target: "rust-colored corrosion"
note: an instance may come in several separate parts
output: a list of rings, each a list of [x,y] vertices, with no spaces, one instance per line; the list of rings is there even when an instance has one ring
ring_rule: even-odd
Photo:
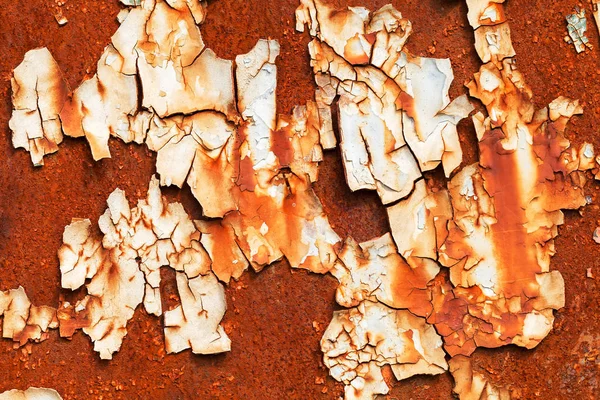
[[[141,311],[134,316],[130,344],[107,367],[94,358],[89,344],[78,334],[69,344],[51,334],[50,340],[34,347],[28,357],[11,349],[10,343],[2,342],[4,370],[0,376],[0,389],[31,385],[56,387],[65,398],[152,396],[158,398],[184,397],[245,398],[282,398],[336,398],[342,391],[318,366],[321,355],[316,346],[324,325],[330,319],[335,285],[332,280],[300,272],[291,273],[281,263],[257,275],[247,274],[227,289],[231,311],[226,318],[226,330],[241,347],[224,357],[189,358],[185,354],[163,358],[159,324]],[[3,287],[26,286],[35,304],[55,304],[59,293],[47,290],[58,285],[56,249],[63,229],[73,215],[88,216],[101,214],[107,195],[117,186],[141,198],[155,164],[151,154],[140,147],[126,147],[115,141],[111,142],[111,159],[94,165],[84,145],[68,139],[59,154],[46,157],[44,172],[31,169],[26,153],[12,151],[5,142],[6,163],[1,170],[5,190],[2,197],[2,250],[7,254],[1,277]],[[534,351],[526,355],[510,348],[492,379],[513,385],[513,391],[522,398],[567,396],[576,386],[570,383],[584,379],[577,387],[581,396],[593,396],[598,391],[592,378],[595,371],[587,348],[597,342],[586,337],[584,346],[574,345],[582,327],[593,335],[596,304],[592,295],[596,281],[584,278],[578,265],[594,265],[594,250],[584,254],[570,239],[590,240],[594,217],[583,219],[567,214],[566,232],[558,239],[554,266],[564,273],[567,289],[567,309],[558,313],[557,334],[552,334]],[[283,2],[272,8],[265,4],[221,1],[210,4],[207,19],[202,28],[205,42],[225,59],[250,50],[259,37],[277,37],[282,45],[278,75],[285,77],[278,87],[278,105],[283,113],[313,97],[310,73],[307,67],[306,37],[293,33],[295,2]],[[74,88],[86,67],[93,67],[112,30],[89,30],[90,24],[117,28],[112,21],[119,8],[117,4],[63,5],[70,23],[59,29],[52,17],[55,6],[34,2],[17,11],[10,2],[1,12],[6,21],[14,21],[6,34],[15,39],[17,32],[28,40],[9,39],[1,72],[7,76],[20,61],[25,51],[36,46],[49,46]],[[511,22],[516,49],[521,61],[519,67],[536,92],[541,92],[540,101],[548,103],[560,93],[581,98],[585,104],[598,100],[589,77],[596,55],[590,54],[576,63],[557,28],[569,6],[534,4],[510,1],[506,15],[520,18]],[[466,8],[459,3],[441,6],[436,2],[406,2],[400,10],[422,33],[411,40],[411,51],[426,57],[435,39],[434,52],[451,58],[458,78],[451,90],[452,96],[464,93],[461,84],[478,68],[471,47],[472,34],[466,30]],[[349,193],[342,180],[340,157],[334,152],[326,155],[316,190],[335,228],[342,237],[352,234],[361,242],[386,233],[385,212],[374,195]],[[439,378],[417,378],[396,384],[390,395],[397,398],[443,398],[452,385],[447,377]],[[474,133],[464,123],[459,126],[467,164],[475,161]],[[489,372],[497,368],[497,352],[477,352],[472,361]],[[597,117],[596,111],[584,115],[577,126],[578,135],[594,143],[591,124]],[[188,190],[172,191],[168,196],[181,200],[195,218],[201,215]],[[530,22],[542,23],[540,37],[529,41]],[[553,69],[551,60],[562,61],[568,73]],[[7,121],[11,110],[7,101],[1,112]],[[538,67],[553,79],[544,79],[537,75]],[[131,370],[132,361],[144,368]],[[592,205],[586,216],[597,212]],[[84,51],[79,51],[82,43],[88,43]],[[2,94],[8,99],[7,84]],[[441,181],[434,173],[429,179]],[[80,365],[90,366],[83,373]],[[43,36],[38,27],[46,27]],[[47,17],[38,10],[48,10]]]

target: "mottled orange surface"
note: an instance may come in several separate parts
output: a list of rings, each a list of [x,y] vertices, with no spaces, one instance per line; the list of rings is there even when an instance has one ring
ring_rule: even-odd
[[[319,340],[336,307],[334,299],[336,280],[302,271],[293,271],[282,261],[257,274],[250,272],[227,288],[228,311],[223,322],[232,341],[232,352],[216,356],[196,356],[187,351],[177,355],[165,355],[161,321],[138,309],[120,351],[112,361],[100,361],[88,338],[79,331],[71,341],[59,338],[55,330],[48,341],[32,346],[30,356],[12,348],[11,341],[0,340],[0,390],[41,386],[56,388],[64,398],[243,399],[334,399],[342,394],[342,386],[331,379],[321,363]],[[125,190],[131,202],[145,195],[148,182],[155,169],[155,155],[144,147],[110,140],[112,159],[94,162],[85,141],[66,138],[58,153],[45,158],[44,168],[33,168],[28,153],[11,148],[8,122],[11,112],[9,75],[30,48],[48,46],[74,89],[85,75],[94,73],[97,59],[117,27],[116,16],[121,6],[115,1],[67,1],[61,9],[70,22],[60,28],[53,17],[58,5],[46,0],[0,1],[0,290],[23,285],[35,305],[56,305],[61,295],[57,253],[64,227],[74,216],[96,220],[105,209],[105,199],[117,186]],[[566,283],[566,308],[557,313],[555,329],[534,351],[512,347],[474,352],[475,367],[488,372],[492,381],[512,385],[514,395],[524,399],[583,399],[600,397],[599,365],[596,361],[600,344],[600,296],[596,279],[586,278],[586,268],[600,278],[600,246],[592,242],[592,233],[600,218],[600,186],[591,182],[587,191],[595,201],[580,214],[569,211],[556,243],[558,251],[551,268],[560,270]],[[576,3],[568,1],[509,0],[506,9],[520,70],[533,91],[537,109],[560,95],[582,99],[585,114],[567,128],[567,137],[577,146],[587,139],[600,149],[600,140],[596,138],[600,124],[600,45],[595,25],[590,18],[588,35],[595,49],[580,55],[562,39],[566,31],[564,17]],[[206,44],[220,56],[231,59],[250,50],[257,39],[269,37],[280,40],[278,95],[278,113],[289,113],[294,106],[312,98],[314,90],[307,49],[308,35],[294,32],[294,12],[298,0],[216,0],[209,3],[207,20],[201,28]],[[417,56],[451,57],[456,79],[451,89],[451,97],[467,92],[463,85],[479,67],[472,45],[473,33],[466,20],[466,5],[460,0],[408,0],[392,2],[413,24],[414,31],[407,46]],[[345,184],[341,161],[337,150],[326,154],[316,189],[335,228],[342,237],[350,233],[361,242],[389,231],[385,211],[375,192],[351,193]],[[447,374],[436,377],[417,377],[394,384],[389,399],[451,399],[452,380]],[[467,164],[477,160],[474,129],[468,120],[458,125]],[[193,218],[200,218],[200,209],[187,188],[165,190],[170,200],[180,200]],[[164,307],[174,304],[174,274],[165,270]],[[335,6],[363,5],[375,10],[388,1],[336,0]],[[440,185],[440,171],[428,175]]]

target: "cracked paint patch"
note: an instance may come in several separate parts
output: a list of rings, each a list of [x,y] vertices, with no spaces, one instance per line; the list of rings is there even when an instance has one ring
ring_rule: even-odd
[[[400,380],[418,374],[439,374],[448,370],[441,339],[432,326],[426,323],[425,319],[416,316],[405,310],[392,309],[380,303],[367,300],[348,310],[336,311],[321,340],[321,348],[324,354],[324,363],[330,370],[331,376],[345,384],[345,399],[371,399],[380,394],[387,394],[389,389],[382,376],[381,369],[384,365],[390,365],[395,377]]]
[[[0,315],[2,318],[2,337],[13,340],[16,346],[22,346],[30,342],[40,342],[46,340],[49,335],[48,330],[58,328],[58,322],[56,313],[56,309],[48,306],[38,306],[32,305],[22,286],[16,289],[11,289],[0,293]]]
[[[468,86],[471,95],[481,100],[487,109],[489,116],[478,113],[473,117],[480,147],[480,162],[462,169],[450,182],[448,188],[454,215],[447,223],[448,235],[439,248],[440,263],[450,269],[450,282],[436,287],[434,297],[434,312],[429,319],[444,337],[445,349],[451,355],[469,355],[478,347],[497,347],[510,343],[529,348],[535,347],[551,330],[554,318],[552,311],[564,307],[564,283],[559,271],[549,271],[550,258],[555,252],[553,239],[558,235],[557,226],[563,223],[562,209],[576,209],[586,204],[581,185],[569,175],[580,166],[577,150],[569,152],[570,145],[564,134],[569,118],[583,111],[577,102],[561,97],[542,110],[534,111],[531,90],[526,86],[516,65],[507,24],[500,18],[495,25],[474,24],[476,42],[489,44],[478,53],[484,63]],[[480,1],[469,1],[470,10],[498,9],[500,3],[489,3],[487,7]],[[592,157],[594,151],[588,146],[583,152]],[[492,32],[497,41],[484,40]],[[586,169],[590,161],[586,158],[581,165]],[[571,163],[569,157],[576,157],[575,163]]]
[[[14,69],[11,81],[13,112],[9,122],[9,126],[13,133],[12,140],[13,147],[22,148],[30,153],[32,163],[36,166],[44,165],[44,155],[56,152],[63,139],[63,135],[59,115],[66,100],[69,89],[57,63],[46,48],[41,48],[28,51],[25,55],[24,60]]]
[[[187,275],[181,272],[177,273],[177,286],[182,305],[166,312],[164,321],[165,329],[166,349],[168,353],[176,353],[189,348],[196,354],[214,354],[230,350],[230,340],[220,323],[226,309],[225,291],[223,285],[219,283],[215,275],[207,272],[204,275],[200,274],[194,278],[188,279]]]
[[[107,141],[112,135],[126,142],[144,143],[150,127],[150,122],[154,117],[163,118],[177,114],[192,114],[199,111],[214,111],[225,114],[229,120],[235,120],[237,116],[233,87],[233,65],[231,61],[218,58],[212,50],[205,48],[198,25],[204,21],[204,9],[202,3],[195,1],[184,2],[146,1],[138,3],[120,18],[121,24],[98,62],[96,74],[83,82],[72,94],[60,115],[65,134],[74,137],[86,137],[95,160],[111,156]]]
[[[308,46],[317,87],[316,102],[319,109],[337,108],[341,152],[347,184],[351,190],[376,190],[387,209],[392,233],[360,244],[348,237],[338,253],[338,260],[330,271],[340,282],[335,298],[340,305],[353,308],[336,313],[322,341],[325,362],[334,378],[346,385],[346,398],[374,398],[389,391],[379,368],[384,364],[390,364],[398,380],[417,374],[438,374],[447,370],[441,339],[425,319],[434,311],[431,283],[439,272],[437,247],[447,236],[446,224],[452,213],[450,198],[445,190],[434,192],[427,187],[421,173],[441,166],[448,177],[462,163],[462,153],[456,129],[458,122],[470,114],[473,108],[465,95],[451,101],[447,93],[453,77],[449,59],[416,58],[403,48],[412,30],[412,24],[389,4],[373,13],[362,7],[335,10],[318,0],[303,0],[296,13],[298,31],[308,30],[313,39]],[[411,328],[412,324],[433,333],[436,339],[419,342],[422,351],[435,353],[440,361],[432,364],[412,356],[410,348],[395,348],[394,359],[413,358],[414,363],[384,361],[380,355],[372,356],[379,361],[373,363],[362,347],[348,351],[348,341],[359,342],[353,331],[363,332],[377,349],[390,347],[398,341],[396,332]],[[384,320],[409,317],[402,329],[394,322],[379,331]],[[329,130],[323,130],[329,143]],[[337,352],[343,352],[343,357],[337,357]]]
[[[297,30],[302,31],[307,27],[313,39],[308,46],[317,85],[316,100],[318,109],[338,106],[340,146],[347,183],[351,190],[368,189],[377,191],[383,203],[387,204],[392,233],[359,245],[349,237],[338,253],[339,259],[330,272],[341,282],[336,293],[337,302],[351,310],[337,311],[321,342],[325,362],[334,378],[346,385],[345,398],[372,398],[389,390],[381,374],[381,366],[390,363],[397,379],[403,379],[418,373],[437,374],[447,370],[441,339],[425,319],[433,310],[430,283],[439,272],[437,249],[438,240],[444,240],[442,225],[452,213],[447,193],[429,194],[421,172],[434,169],[441,163],[448,177],[463,160],[455,125],[473,110],[465,95],[450,102],[448,91],[453,76],[449,60],[413,57],[403,48],[413,28],[390,4],[373,13],[361,7],[333,10],[320,1],[304,0],[296,11]],[[416,327],[421,357],[414,353],[398,334]],[[392,361],[377,353],[379,348],[390,350]],[[437,363],[423,357],[424,352],[436,353]],[[419,340],[425,331],[433,333],[429,340]],[[360,335],[366,335],[365,343],[360,342]],[[439,235],[435,228],[439,218]]]
[[[83,82],[66,101],[60,115],[63,131],[69,136],[87,138],[95,160],[110,156],[109,139],[112,135],[126,142],[145,143],[150,150],[157,152],[157,168],[161,185],[190,186],[206,217],[222,219],[223,229],[232,229],[238,247],[256,271],[285,256],[293,267],[306,268],[316,272],[326,272],[336,259],[335,250],[340,240],[330,226],[311,185],[318,177],[317,167],[322,160],[322,146],[332,146],[326,135],[332,132],[330,110],[314,102],[296,107],[291,115],[277,116],[276,99],[278,42],[261,39],[249,53],[237,56],[235,61],[221,59],[204,46],[198,25],[204,21],[204,5],[195,1],[182,2],[142,1],[120,16],[121,24],[98,62],[97,73]],[[240,274],[229,267],[216,266],[217,270],[230,269],[233,276]]]
[[[340,143],[347,183],[352,191],[361,189],[376,190],[384,204],[393,203],[409,195],[423,171],[431,170],[442,164],[447,177],[457,168],[463,158],[455,126],[473,110],[465,95],[450,102],[448,90],[453,77],[449,59],[414,57],[403,48],[412,30],[412,24],[390,5],[385,6],[373,13],[363,7],[353,7],[343,10],[335,10],[319,0],[303,0],[296,11],[297,29],[302,32],[307,27],[313,40],[309,45],[312,66],[318,88],[316,96],[318,106],[322,109],[333,106],[338,107]]]
[[[169,353],[191,348],[194,353],[211,354],[230,350],[230,341],[220,324],[226,309],[224,289],[211,270],[211,260],[200,241],[200,234],[180,203],[169,203],[161,196],[158,179],[152,178],[146,200],[139,200],[136,207],[130,208],[124,192],[117,188],[107,199],[108,208],[98,221],[103,237],[94,237],[89,220],[76,219],[64,229],[63,245],[59,250],[62,288],[73,290],[85,285],[87,295],[73,305],[64,302],[58,310],[61,337],[69,337],[81,327],[94,343],[94,348],[103,359],[110,359],[120,348],[127,331],[126,326],[138,306],[143,303],[147,313],[159,316],[163,314],[160,295],[160,268],[167,265],[177,271],[177,286],[182,304],[174,309],[165,311],[165,346]]]
[[[577,209],[587,204],[582,188],[588,177],[582,172],[594,169],[594,148],[585,142],[579,150],[571,147],[565,133],[569,119],[583,111],[578,101],[559,97],[546,108],[535,111],[532,99],[533,95],[519,71],[510,39],[510,31],[499,2],[468,0],[470,22],[475,30],[475,45],[483,64],[472,82],[467,85],[472,96],[481,100],[489,114],[477,113],[473,118],[479,144],[480,162],[463,168],[447,185],[452,207],[452,216],[447,223],[447,237],[439,246],[439,262],[449,269],[449,280],[439,276],[433,286],[434,310],[428,320],[443,338],[445,351],[453,357],[449,363],[456,384],[454,389],[461,399],[510,398],[507,389],[494,387],[482,374],[473,371],[469,355],[478,347],[497,347],[509,344],[530,348],[537,346],[552,330],[554,318],[553,311],[563,307],[565,299],[563,279],[559,271],[550,271],[550,259],[555,254],[554,240],[564,219],[561,209]]]
[[[578,54],[579,53],[584,52],[587,48],[591,49],[593,48],[586,35],[587,27],[587,19],[585,15],[585,10],[576,6],[572,13],[566,16],[568,36],[565,37],[565,41],[570,44],[573,44]]]

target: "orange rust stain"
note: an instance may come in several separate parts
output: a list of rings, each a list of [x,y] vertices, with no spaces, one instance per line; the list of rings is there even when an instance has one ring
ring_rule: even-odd
[[[249,157],[244,157],[238,162],[239,168],[238,173],[236,181],[238,186],[241,191],[248,191],[253,192],[256,185],[256,175],[252,161]]]
[[[291,139],[292,135],[290,131],[291,125],[287,125],[286,127],[278,130],[272,133],[271,138],[271,148],[274,153],[277,157],[281,166],[284,167],[289,167],[293,160],[293,153],[294,153]]]
[[[370,60],[369,54],[365,50],[362,46],[363,44],[361,39],[358,33],[356,35],[349,39],[344,47],[344,52],[343,57],[351,64],[367,64]]]
[[[211,268],[218,277],[224,281],[229,281],[230,277],[238,278],[247,265],[242,261],[235,262],[238,258],[238,254],[234,253],[237,246],[233,229],[228,223],[221,224],[220,220],[208,223],[208,231],[204,234],[208,233],[215,244],[212,249],[212,263]],[[233,246],[225,245],[227,243],[233,243]]]
[[[402,259],[398,261],[399,269],[390,271],[392,294],[395,304],[402,308],[406,308],[416,315],[425,317],[431,314],[433,307],[431,300],[431,293],[427,287],[428,279],[421,272],[424,268],[412,268]],[[397,255],[398,259],[401,256]]]
[[[416,118],[417,114],[414,104],[414,98],[404,91],[401,91],[395,103],[397,108],[405,111],[408,116],[414,119]],[[417,122],[415,119],[415,124],[417,124]]]
[[[59,330],[60,336],[69,338],[73,336],[76,331],[82,328],[89,327],[91,323],[88,313],[88,309],[87,307],[80,312],[76,312],[73,304],[66,307],[62,306],[57,310],[57,317],[59,321]],[[95,297],[91,297],[89,302],[95,301]]]
[[[363,35],[366,40],[370,45],[374,45],[376,41],[377,37],[377,33],[376,32],[372,32],[372,33],[365,34]]]
[[[498,279],[504,296],[508,298],[524,294],[530,297],[534,297],[538,294],[537,285],[529,284],[536,282],[535,277],[536,272],[541,272],[537,261],[535,244],[527,233],[524,225],[527,221],[524,208],[520,201],[521,196],[519,162],[516,152],[508,152],[503,149],[501,142],[505,137],[501,129],[495,129],[485,133],[480,143],[481,164],[483,168],[481,170],[485,188],[494,201],[496,223],[490,227],[497,266]]]
[[[105,98],[104,97],[106,93],[106,88],[99,79],[96,79],[96,81],[98,92],[101,98]]]
[[[533,136],[533,148],[536,155],[544,161],[538,168],[538,180],[543,183],[548,180],[554,180],[556,172],[566,173],[565,164],[561,162],[561,154],[565,149],[564,143],[565,139],[560,128],[553,122],[549,122],[546,127],[545,134],[537,134]]]

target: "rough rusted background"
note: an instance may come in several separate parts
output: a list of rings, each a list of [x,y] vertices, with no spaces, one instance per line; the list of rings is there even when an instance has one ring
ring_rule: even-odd
[[[329,377],[320,362],[319,340],[334,310],[335,279],[292,270],[284,263],[277,263],[258,274],[248,273],[227,289],[228,310],[224,323],[233,343],[231,352],[220,356],[194,356],[188,351],[175,355],[164,356],[161,321],[138,309],[121,350],[112,361],[100,361],[86,336],[78,332],[70,343],[52,332],[49,341],[33,346],[31,356],[13,348],[10,341],[0,341],[0,390],[38,386],[55,387],[64,398],[243,399],[336,399],[343,389]],[[125,190],[131,202],[144,195],[156,157],[143,147],[111,140],[112,159],[94,163],[84,140],[67,139],[57,154],[47,157],[44,168],[32,168],[28,153],[11,149],[8,121],[11,112],[9,75],[28,49],[46,45],[62,68],[72,88],[88,73],[93,73],[97,59],[117,27],[116,16],[120,8],[117,0],[67,1],[62,10],[70,22],[60,28],[54,18],[56,3],[42,0],[16,1],[0,0],[0,289],[24,286],[34,304],[56,305],[60,295],[57,252],[64,226],[74,217],[87,217],[95,221],[104,210],[106,198],[116,186]],[[600,187],[592,182],[587,189],[595,202],[582,213],[568,212],[565,225],[561,227],[552,268],[560,270],[565,278],[567,306],[557,313],[555,328],[536,350],[528,351],[514,347],[476,351],[475,366],[490,373],[492,381],[512,385],[514,396],[524,399],[583,399],[600,397],[599,379],[600,309],[597,280],[585,277],[587,268],[600,277],[599,246],[592,241],[592,232],[599,220]],[[506,8],[520,69],[534,92],[536,104],[541,107],[560,95],[582,99],[586,113],[567,129],[568,136],[576,146],[587,139],[600,149],[596,135],[600,120],[600,45],[594,21],[588,20],[588,36],[596,49],[578,56],[563,40],[566,29],[564,17],[576,3],[571,1],[509,0]],[[295,33],[293,13],[298,0],[220,0],[210,2],[207,22],[201,27],[205,42],[221,57],[232,58],[251,49],[257,39],[268,37],[280,40],[278,103],[280,114],[311,98],[314,91],[306,47],[309,35]],[[462,84],[479,68],[472,45],[473,35],[466,21],[466,7],[461,0],[408,0],[392,2],[413,24],[414,31],[408,46],[418,56],[450,57],[456,74],[451,96],[466,92]],[[336,152],[328,153],[323,164],[317,191],[338,233],[363,241],[388,231],[385,213],[375,193],[351,193],[344,184],[341,160]],[[450,375],[436,377],[418,377],[395,384],[389,399],[452,399]],[[201,213],[188,188],[166,191],[171,200],[179,200],[196,219]],[[474,131],[465,121],[459,125],[467,163],[475,161]],[[361,5],[374,9],[388,1],[335,1],[338,6]],[[167,284],[164,291],[167,303],[175,285]]]

